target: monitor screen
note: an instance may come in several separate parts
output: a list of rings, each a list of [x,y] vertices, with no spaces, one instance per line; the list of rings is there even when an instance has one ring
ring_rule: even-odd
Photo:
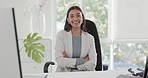
[[[143,78],[148,78],[148,56],[147,56],[145,68],[144,74]]]
[[[17,36],[16,27],[15,18],[14,9],[12,8],[0,8],[0,54],[1,52],[0,57],[0,78],[22,78],[21,69],[19,55]]]

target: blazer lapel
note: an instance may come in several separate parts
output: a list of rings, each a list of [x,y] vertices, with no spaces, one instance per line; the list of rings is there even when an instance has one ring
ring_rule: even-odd
[[[81,39],[81,53],[80,57],[84,57],[85,56],[87,52],[85,52],[86,50],[85,51],[87,43],[87,39],[85,33],[86,32],[82,32],[81,37],[82,41]]]
[[[70,30],[67,35],[68,41],[67,40],[68,44],[68,52],[67,52],[70,58],[71,56],[72,58],[72,35]]]

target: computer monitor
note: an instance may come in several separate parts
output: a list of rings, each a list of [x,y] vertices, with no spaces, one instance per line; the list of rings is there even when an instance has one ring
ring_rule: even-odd
[[[22,74],[21,70],[20,59],[19,52],[18,41],[16,27],[15,17],[14,10],[13,8],[0,8],[0,78],[22,78]]]
[[[146,61],[145,69],[144,73],[143,78],[148,78],[148,55]]]

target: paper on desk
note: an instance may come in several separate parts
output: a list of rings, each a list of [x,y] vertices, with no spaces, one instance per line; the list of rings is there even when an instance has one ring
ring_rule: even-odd
[[[143,77],[135,76],[123,75],[122,74],[116,77],[117,78],[141,78]]]

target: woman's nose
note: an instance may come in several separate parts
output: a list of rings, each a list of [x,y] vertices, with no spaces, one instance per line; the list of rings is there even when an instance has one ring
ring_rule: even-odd
[[[74,20],[77,20],[78,18],[79,17],[74,17]]]

